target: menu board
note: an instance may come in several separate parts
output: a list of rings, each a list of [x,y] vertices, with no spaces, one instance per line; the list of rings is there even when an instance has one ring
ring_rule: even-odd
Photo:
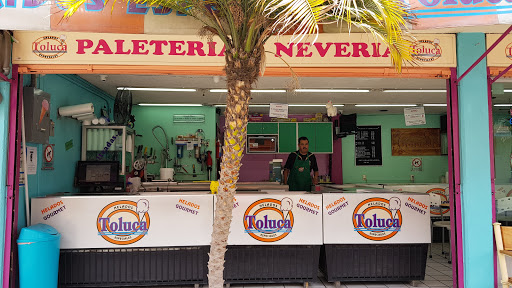
[[[381,133],[381,126],[357,126],[357,133],[355,137],[355,156],[356,166],[369,166],[382,165],[382,156]]]

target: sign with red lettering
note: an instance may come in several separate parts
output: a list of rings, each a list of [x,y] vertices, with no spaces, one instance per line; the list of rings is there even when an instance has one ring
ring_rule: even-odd
[[[98,34],[71,32],[67,33],[23,32],[17,31],[14,36],[20,41],[14,44],[13,55],[13,64],[80,64],[133,65],[202,66],[223,66],[225,46],[218,38],[208,41],[189,35],[149,35],[127,34]],[[308,39],[300,43],[289,43],[291,36],[274,37],[266,43],[265,50],[274,52],[275,57],[267,56],[267,67],[287,67],[283,60],[293,67],[392,67],[390,52],[386,45],[369,35],[361,33],[349,34],[320,34],[315,44]],[[418,42],[413,44],[414,54],[419,66],[438,67],[456,67],[455,48],[455,35],[423,34],[417,36]],[[36,47],[41,48],[48,46],[51,50],[42,56],[41,51],[32,49]],[[31,47],[23,43],[33,43]]]

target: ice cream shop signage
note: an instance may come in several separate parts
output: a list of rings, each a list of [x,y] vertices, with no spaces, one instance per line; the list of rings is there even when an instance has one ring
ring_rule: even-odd
[[[205,40],[191,35],[112,34],[68,32],[64,33],[48,32],[33,32],[17,31],[14,36],[22,43],[32,43],[32,46],[15,44],[13,52],[13,62],[17,64],[66,64],[107,65],[149,65],[190,66],[224,66],[225,47],[220,39]],[[267,67],[286,67],[282,59],[294,67],[392,67],[389,47],[372,36],[365,34],[351,33],[353,34],[320,34],[317,40],[307,39],[300,43],[290,42],[291,36],[269,39],[264,50],[272,52],[267,57]],[[451,35],[435,34],[423,34],[416,36],[418,42],[412,44],[415,58],[420,66],[441,67],[455,67],[455,37]]]

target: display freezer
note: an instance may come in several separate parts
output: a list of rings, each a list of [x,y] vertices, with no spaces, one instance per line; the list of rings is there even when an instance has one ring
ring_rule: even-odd
[[[321,254],[320,266],[329,282],[366,281],[399,281],[420,280],[424,279],[428,246],[430,242],[430,205],[429,196],[423,193],[393,192],[361,192],[357,193],[323,193],[323,230],[324,244]]]
[[[268,193],[241,193],[235,195],[233,215],[228,242],[228,248],[225,259],[225,283],[305,283],[317,280],[320,248],[323,243],[322,228],[322,195],[302,192]]]
[[[59,287],[84,287],[149,286],[193,284],[206,284],[208,254],[213,220],[213,195],[204,193],[189,193],[143,193],[139,195],[131,195],[51,196],[32,199],[32,224],[43,223],[53,226],[62,235],[59,274]]]

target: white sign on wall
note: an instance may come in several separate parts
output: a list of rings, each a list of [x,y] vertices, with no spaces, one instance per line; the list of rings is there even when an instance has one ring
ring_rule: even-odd
[[[209,194],[192,192],[173,195],[162,192],[130,196],[122,195],[118,196],[84,197],[80,196],[32,198],[32,224],[43,223],[54,227],[61,235],[61,249],[130,247],[154,247],[210,245],[213,221],[213,195]]]
[[[323,232],[325,244],[389,244],[412,243],[430,243],[430,205],[429,196],[425,194],[407,193],[331,193],[323,195]]]
[[[27,172],[26,170],[27,175],[35,175],[37,172],[37,147],[33,147],[27,146],[26,148],[27,154],[27,158],[26,156],[27,162]]]
[[[288,118],[288,104],[282,104],[274,103],[270,103],[270,106],[269,117],[286,118]]]
[[[427,123],[426,122],[424,107],[423,106],[421,107],[410,107],[404,108],[404,113],[406,126],[422,125]]]
[[[322,195],[318,194],[311,194],[289,192],[277,194],[237,194],[234,202],[233,215],[228,241],[228,245],[322,245]]]

